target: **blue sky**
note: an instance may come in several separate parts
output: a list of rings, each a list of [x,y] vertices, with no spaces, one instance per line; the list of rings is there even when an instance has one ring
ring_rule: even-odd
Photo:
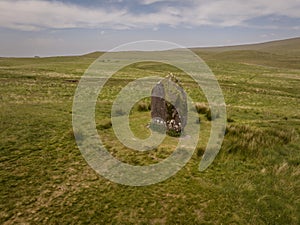
[[[95,51],[108,50],[124,43],[143,40],[161,40],[173,42],[188,47],[197,47],[244,44],[296,37],[300,37],[300,0],[184,0],[104,0],[100,1],[92,0],[0,0],[0,56],[31,56],[38,55],[42,56],[82,54]]]

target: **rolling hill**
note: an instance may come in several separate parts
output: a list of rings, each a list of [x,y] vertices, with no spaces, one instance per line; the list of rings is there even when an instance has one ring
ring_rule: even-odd
[[[246,64],[252,64],[262,66],[275,67],[279,68],[300,69],[300,38],[294,38],[285,40],[275,41],[265,43],[245,45],[233,46],[218,47],[204,48],[192,48],[193,51],[199,55],[205,60],[213,60],[232,61],[241,63]]]
[[[234,46],[212,47],[196,48],[192,48],[192,50],[198,52],[198,51],[203,52],[207,51],[210,52],[223,52],[247,50],[250,51],[256,51],[265,52],[283,55],[296,56],[300,56],[300,37],[296,38],[295,38],[283,40],[273,41],[262,43],[254,44],[240,45]]]
[[[179,142],[178,138],[168,136],[159,146],[144,152],[129,149],[120,142],[114,132],[114,126],[111,122],[111,108],[114,100],[123,88],[131,81],[146,76],[158,76],[165,77],[170,71],[179,78],[188,95],[203,108],[205,112],[198,112],[199,120],[190,121],[201,126],[199,141],[192,157],[183,169],[172,177],[160,183],[142,187],[126,186],[112,182],[94,171],[85,160],[77,146],[74,134],[78,137],[84,137],[72,126],[73,102],[79,80],[86,70],[101,53],[96,52],[81,56],[67,57],[32,58],[0,58],[0,207],[0,224],[180,224],[287,224],[300,225],[299,202],[300,158],[300,97],[299,38],[288,40],[252,45],[216,48],[198,48],[193,50],[205,60],[217,78],[224,96],[228,118],[222,148],[211,166],[203,173],[197,169],[210,137],[212,122],[208,117],[206,99],[198,84],[188,79],[184,72],[168,64],[153,62],[140,62],[121,69],[104,85],[97,101],[94,118],[99,137],[111,155],[123,162],[136,166],[141,166],[159,163],[174,153],[174,148]],[[137,139],[144,139],[151,133],[147,126],[151,118],[151,111],[139,110],[139,101],[129,113],[130,127]],[[140,102],[146,105],[147,99]]]

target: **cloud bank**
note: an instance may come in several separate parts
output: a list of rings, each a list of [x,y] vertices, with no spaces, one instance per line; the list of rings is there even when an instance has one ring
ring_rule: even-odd
[[[139,1],[135,0],[131,1],[130,8],[125,1],[118,1],[114,4],[104,4],[93,8],[82,4],[67,3],[59,1],[25,0],[2,0],[0,3],[0,27],[19,30],[30,31],[49,29],[93,28],[110,29],[120,30],[123,29],[132,29],[155,28],[160,26],[181,27],[216,26],[221,27],[244,26],[251,26],[251,20],[262,17],[279,17],[281,16],[294,19],[300,19],[300,1],[296,0],[253,0],[249,1],[237,0],[215,0],[211,1],[195,0],[188,0],[184,1],[174,0],[143,0]],[[147,7],[148,10],[144,10],[138,11],[139,7]]]

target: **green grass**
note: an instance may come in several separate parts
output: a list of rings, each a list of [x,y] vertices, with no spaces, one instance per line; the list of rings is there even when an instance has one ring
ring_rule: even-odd
[[[198,52],[205,60],[215,74],[223,90],[230,122],[227,126],[225,138],[221,151],[211,166],[201,174],[197,169],[209,137],[211,122],[207,119],[205,114],[207,103],[204,95],[190,79],[181,71],[171,66],[149,62],[134,64],[121,70],[113,76],[105,86],[99,97],[96,109],[96,121],[98,132],[111,154],[123,161],[135,165],[145,165],[156,163],[169,156],[178,142],[177,138],[169,137],[157,148],[149,152],[137,152],[126,148],[115,138],[110,119],[110,108],[118,92],[131,81],[146,75],[156,75],[164,77],[171,71],[181,79],[183,87],[199,106],[201,133],[197,149],[188,164],[174,176],[161,183],[144,187],[130,187],[113,183],[96,174],[85,161],[75,143],[72,126],[72,100],[79,80],[84,71],[99,55],[98,53],[75,57],[62,57],[27,59],[0,58],[0,207],[0,224],[199,224],[299,224],[300,220],[300,137],[300,96],[299,92],[300,80],[300,71],[296,64],[300,56],[293,51],[283,51],[278,42],[272,49],[269,44],[250,51],[241,49],[230,49],[230,52]],[[150,121],[150,111],[146,110],[150,99],[145,99],[135,105],[130,114],[130,125],[133,132],[138,138],[147,138],[150,134],[147,125]],[[278,62],[284,54],[289,55],[284,61]],[[269,54],[280,55],[274,61]],[[287,41],[280,45],[287,46]]]

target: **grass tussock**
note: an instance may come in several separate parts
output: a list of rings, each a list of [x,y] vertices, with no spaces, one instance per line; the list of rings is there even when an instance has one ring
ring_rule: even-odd
[[[209,121],[211,121],[217,118],[219,118],[219,116],[220,116],[218,111],[214,113],[212,113],[212,112],[208,105],[204,103],[200,102],[196,102],[198,103],[195,103],[195,109],[198,114],[202,114],[205,115],[206,119]]]
[[[231,125],[226,128],[226,132],[225,139],[223,146],[223,150],[228,153],[240,154],[244,156],[260,156],[263,150],[270,149],[276,146],[280,146],[288,144],[298,138],[297,132],[293,129],[272,128],[262,129],[254,127],[247,125]]]
[[[220,117],[220,115],[219,111],[215,112],[212,112],[210,108],[206,113],[205,115],[208,121],[212,121]]]
[[[143,101],[142,101],[138,103],[137,106],[137,111],[142,112],[150,111],[151,110],[151,106],[150,103]]]
[[[197,113],[201,114],[205,114],[209,111],[209,107],[204,103],[197,102],[196,104],[195,102],[195,108],[197,112]]]
[[[112,124],[111,119],[107,118],[105,119],[104,119],[97,125],[97,129],[101,130],[105,130],[111,128],[112,126]]]

